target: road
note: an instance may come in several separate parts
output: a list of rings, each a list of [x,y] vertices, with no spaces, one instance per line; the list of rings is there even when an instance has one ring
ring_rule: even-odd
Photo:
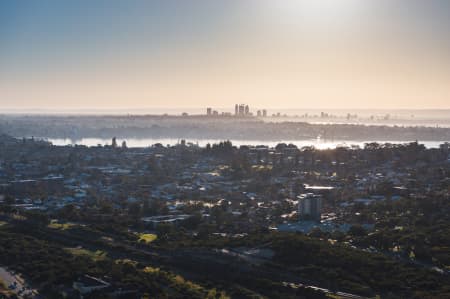
[[[4,282],[6,286],[7,287],[19,297],[17,298],[24,298],[25,296],[29,296],[26,298],[32,298],[36,297],[38,293],[37,292],[36,290],[30,288],[20,275],[15,274],[3,267],[0,267],[0,280]]]
[[[323,293],[329,294],[336,295],[344,299],[370,299],[369,297],[365,297],[353,294],[342,292],[333,292],[328,289],[314,286],[297,283],[298,284],[294,283],[283,282],[283,283],[286,287],[297,288],[302,288],[300,287],[306,288],[310,288],[315,290],[325,292]]]

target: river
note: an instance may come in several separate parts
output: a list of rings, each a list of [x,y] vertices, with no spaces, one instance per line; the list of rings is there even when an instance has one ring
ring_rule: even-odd
[[[259,145],[265,145],[270,147],[274,147],[279,143],[292,143],[298,147],[313,146],[318,149],[333,149],[339,146],[349,146],[356,145],[362,147],[366,143],[375,141],[335,141],[316,139],[310,140],[285,140],[273,141],[251,140],[231,140],[233,144],[237,146],[244,145],[254,146]],[[133,138],[127,139],[118,139],[117,142],[120,147],[122,141],[126,141],[127,147],[147,147],[157,143],[160,143],[164,145],[174,145],[180,143],[181,139],[159,138],[145,138],[141,139]],[[46,140],[57,146],[72,145],[76,144],[88,146],[107,145],[111,145],[111,139],[97,138],[83,138],[75,140],[62,138],[56,139],[51,138]],[[194,139],[192,140],[186,140],[187,143],[191,142],[200,146],[206,146],[207,143],[211,144],[218,143],[223,140],[213,139]],[[419,143],[423,144],[428,148],[439,148],[440,144],[446,143],[443,141],[428,141],[420,142]],[[377,141],[381,143],[405,144],[405,141]]]

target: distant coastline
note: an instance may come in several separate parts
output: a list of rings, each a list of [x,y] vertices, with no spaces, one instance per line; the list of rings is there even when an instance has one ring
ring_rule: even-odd
[[[301,141],[318,139],[329,142],[396,141],[400,142],[421,141],[432,141],[441,142],[450,141],[450,127],[401,126],[350,124],[338,124],[320,123],[314,124],[302,121],[275,121],[268,121],[255,117],[245,117],[221,116],[217,117],[199,116],[163,116],[137,115],[95,116],[87,115],[79,116],[3,115],[0,118],[0,132],[19,138],[35,136],[51,139],[67,139],[76,140],[87,138],[110,139],[114,137],[121,139],[162,139],[213,140],[255,140],[266,142],[288,140]]]
[[[407,144],[414,141],[377,141],[373,140],[359,141],[329,141],[317,139],[313,140],[276,140],[272,141],[262,140],[230,140],[234,146],[266,146],[273,149],[278,143],[293,144],[299,148],[308,147],[313,147],[318,150],[329,149],[334,149],[338,147],[355,147],[364,148],[365,144],[374,142],[382,144]],[[186,139],[150,138],[144,138],[140,139],[130,138],[123,138],[117,140],[120,145],[124,140],[129,148],[143,148],[158,144],[173,146],[179,144],[183,141],[188,145],[203,147],[207,146],[207,144],[217,144],[224,140],[218,139]],[[104,146],[111,145],[111,139],[101,138],[83,138],[75,140],[58,138],[60,139],[36,138],[37,139],[42,139],[51,143],[56,146],[80,145],[89,147],[96,146]],[[447,141],[418,141],[419,143],[424,145],[427,149],[438,148]]]

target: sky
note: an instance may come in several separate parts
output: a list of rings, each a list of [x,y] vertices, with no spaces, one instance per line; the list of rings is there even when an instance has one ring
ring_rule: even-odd
[[[246,103],[255,108],[380,109],[450,109],[450,1],[446,0],[156,0],[84,0],[72,1],[50,0],[1,0],[0,6],[0,109],[111,109],[233,107],[235,103]]]

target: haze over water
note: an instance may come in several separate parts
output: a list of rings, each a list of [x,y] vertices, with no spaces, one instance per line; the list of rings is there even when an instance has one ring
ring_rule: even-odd
[[[314,140],[281,140],[277,141],[255,140],[231,140],[234,145],[239,146],[244,145],[253,146],[264,145],[270,147],[274,147],[279,143],[293,144],[300,148],[302,147],[313,146],[317,149],[332,149],[342,145],[348,147],[355,146],[364,147],[365,143],[374,142],[376,141],[331,141],[316,139]],[[180,143],[182,139],[166,138],[143,138],[141,139],[131,138],[129,139],[119,139],[117,140],[120,145],[122,141],[126,141],[128,147],[140,148],[152,146],[153,145],[159,143],[165,146],[169,145],[172,146]],[[111,140],[104,138],[82,138],[77,140],[65,139],[55,139],[51,138],[47,140],[58,146],[72,145],[97,146],[111,145]],[[209,143],[210,145],[224,141],[217,139],[198,139],[194,140],[186,140],[187,143],[204,147]],[[423,142],[418,142],[428,148],[440,148],[438,147],[446,141],[425,141]],[[400,141],[378,141],[382,144],[388,143],[395,144],[405,144],[408,142]]]

